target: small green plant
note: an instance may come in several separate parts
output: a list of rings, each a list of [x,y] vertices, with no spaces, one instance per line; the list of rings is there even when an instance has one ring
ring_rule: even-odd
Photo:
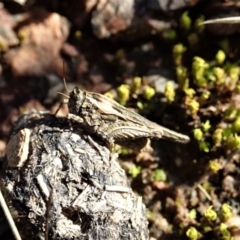
[[[180,26],[183,30],[188,31],[191,29],[191,28],[192,21],[188,14],[188,11],[185,11],[182,15],[180,19]]]
[[[170,103],[174,101],[175,97],[175,90],[172,82],[167,82],[165,86],[165,91],[164,93],[166,98]]]
[[[194,227],[190,227],[186,232],[187,237],[191,240],[197,240],[199,235],[199,234],[196,228]]]
[[[147,86],[144,90],[143,95],[146,100],[150,100],[155,94],[156,93],[155,89],[149,86]]]
[[[142,78],[138,77],[134,77],[134,79],[133,79],[131,88],[133,93],[135,94],[139,94],[141,90],[142,82]]]
[[[128,100],[129,100],[130,96],[130,89],[129,85],[123,84],[117,88],[117,91],[119,99],[119,103],[123,105],[125,105]]]
[[[172,41],[177,39],[177,32],[173,29],[168,29],[170,30],[166,30],[163,34],[164,38],[169,40],[173,40]]]
[[[209,167],[212,172],[217,173],[221,168],[222,170],[222,167],[220,163],[216,160],[211,160],[209,163]]]
[[[141,172],[141,167],[139,166],[133,165],[131,169],[130,169],[128,173],[134,178],[136,178]]]
[[[194,99],[186,99],[185,104],[189,113],[189,114],[193,116],[197,114],[200,108],[200,105],[198,101]]]
[[[225,73],[224,69],[223,69],[219,67],[214,67],[212,71],[216,78],[216,84],[218,85],[223,84],[225,77]]]
[[[211,128],[211,125],[209,120],[205,121],[207,122],[201,124],[203,131],[206,132]]]
[[[199,141],[201,141],[203,138],[203,133],[201,129],[199,128],[196,129],[195,128],[193,134],[194,132],[194,138]]]
[[[209,206],[211,207],[208,207],[204,213],[204,217],[209,221],[215,221],[217,219],[217,215],[216,211],[213,210],[213,206]]]
[[[208,142],[203,141],[199,143],[199,147],[201,151],[208,152],[210,151],[210,147],[209,149],[210,145]]]
[[[219,50],[216,55],[215,58],[215,59],[219,65],[223,64],[226,58],[226,55],[224,51],[223,50]]]
[[[239,133],[240,131],[240,117],[237,117],[233,123],[232,126],[232,132],[235,133]]]
[[[192,219],[196,219],[197,213],[196,209],[191,209],[191,210],[190,212],[189,210],[188,217]]]
[[[211,94],[211,92],[206,90],[207,91],[204,91],[200,96],[199,101],[202,105],[203,104],[207,101],[205,100],[208,100]]]
[[[233,240],[235,239],[231,237],[231,233],[230,233],[226,224],[222,223],[221,223],[219,228],[221,235],[221,239],[224,240]]]
[[[221,208],[221,215],[224,220],[225,221],[232,217],[232,207],[229,205],[225,203],[224,203]]]
[[[222,142],[223,138],[223,129],[219,128],[217,128],[214,132],[212,137],[214,142],[215,146],[220,146]]]
[[[179,66],[176,69],[177,81],[178,79],[179,86],[181,90],[187,90],[189,87],[189,78],[187,76],[187,69],[185,67]]]
[[[232,135],[228,138],[226,142],[227,148],[233,151],[236,150],[240,149],[240,136],[236,134]]]
[[[192,65],[192,71],[194,79],[194,83],[199,87],[203,87],[206,86],[207,82],[207,80],[204,75],[206,70],[209,68],[209,64],[203,59],[199,57],[194,57]]]
[[[174,61],[176,65],[181,65],[182,61],[183,53],[188,49],[182,44],[180,43],[176,45],[173,48],[173,55]]]
[[[188,88],[184,90],[185,93],[188,98],[191,99],[195,96],[196,92],[193,88]]]
[[[164,170],[162,169],[156,169],[152,174],[152,176],[151,176],[154,181],[165,181],[167,180],[167,176]]]

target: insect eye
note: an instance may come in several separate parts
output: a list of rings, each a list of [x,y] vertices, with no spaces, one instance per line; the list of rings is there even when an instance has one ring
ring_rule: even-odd
[[[73,90],[74,94],[78,94],[79,92],[77,87],[76,86]]]

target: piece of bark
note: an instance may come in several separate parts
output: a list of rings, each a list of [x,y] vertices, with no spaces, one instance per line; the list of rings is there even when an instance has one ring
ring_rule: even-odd
[[[94,137],[89,135],[77,125],[73,125],[65,118],[59,118],[47,113],[36,112],[25,115],[18,121],[7,146],[5,161],[2,166],[1,181],[1,188],[23,239],[113,239],[149,239],[148,233],[146,211],[140,197],[135,196],[130,187],[125,173],[116,160],[117,154],[111,154],[104,143]]]

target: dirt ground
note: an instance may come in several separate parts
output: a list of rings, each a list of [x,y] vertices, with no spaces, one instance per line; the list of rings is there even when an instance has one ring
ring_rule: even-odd
[[[199,20],[239,15],[240,6],[238,1],[205,0],[177,1],[160,0],[156,1],[131,0],[127,1],[114,0],[28,1],[0,1],[0,153],[3,157],[13,125],[21,115],[33,110],[46,110],[54,114],[63,98],[58,92],[68,94],[62,79],[66,78],[67,88],[72,90],[75,85],[89,91],[106,94],[149,119],[172,130],[188,135],[192,140],[186,145],[163,140],[152,141],[153,153],[139,153],[118,147],[120,164],[126,172],[132,188],[137,195],[141,196],[146,207],[149,224],[149,236],[151,240],[158,239],[240,239],[240,197],[239,192],[240,170],[239,152],[240,146],[240,126],[239,95],[240,91],[239,44],[240,24],[198,27]],[[13,239],[5,220],[2,216],[0,235],[7,239]],[[58,113],[59,116],[67,116],[68,110],[64,104]],[[169,96],[165,87],[169,82],[171,87]],[[140,85],[136,87],[137,79],[141,79]],[[174,94],[174,100],[169,100]]]

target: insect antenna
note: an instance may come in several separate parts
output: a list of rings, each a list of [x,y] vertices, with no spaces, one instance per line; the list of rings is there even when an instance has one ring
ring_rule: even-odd
[[[68,89],[65,77],[63,78],[64,86],[65,88],[68,93],[70,93],[70,90]]]
[[[56,93],[63,95],[65,97],[67,97],[62,101],[61,102],[58,107],[54,114],[56,117],[56,115],[62,106],[63,104],[67,104],[68,102],[69,96],[63,93],[59,92]],[[65,89],[68,93],[72,92],[68,89],[65,77],[63,77],[63,81]],[[63,60],[63,72],[65,72],[65,64]]]
[[[69,96],[61,92],[56,92],[59,94],[67,98],[65,99],[64,99],[62,103],[65,104],[69,103],[68,102]]]
[[[57,93],[62,95],[67,98],[69,98],[69,96],[61,92],[57,92]]]
[[[64,86],[67,92],[70,93],[70,91],[67,86],[66,79],[64,76],[63,79]],[[65,73],[65,63],[63,60],[63,73]]]
[[[228,17],[213,19],[207,20],[203,22],[202,22],[198,25],[215,24],[239,24],[240,20],[240,17],[238,16],[231,16],[233,17]]]

